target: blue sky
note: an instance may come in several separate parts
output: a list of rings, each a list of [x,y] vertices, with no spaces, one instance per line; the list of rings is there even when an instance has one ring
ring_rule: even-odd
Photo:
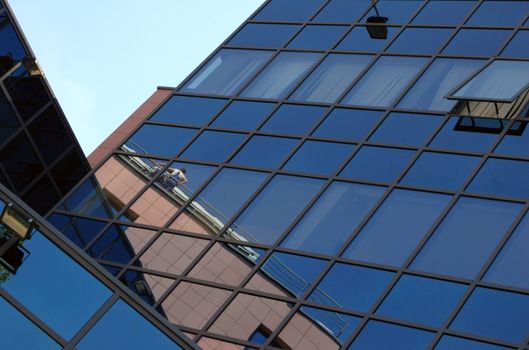
[[[45,73],[48,80],[64,111],[85,153],[89,154],[98,145],[145,100],[154,92],[157,86],[176,86],[257,8],[265,0],[91,0],[8,0]]]

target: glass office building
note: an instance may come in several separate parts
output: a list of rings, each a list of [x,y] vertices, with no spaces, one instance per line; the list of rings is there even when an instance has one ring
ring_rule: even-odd
[[[529,90],[529,1],[369,0],[269,0],[128,134],[53,211],[48,220],[115,277],[204,349],[484,349],[529,349],[529,213],[529,131],[527,127]]]

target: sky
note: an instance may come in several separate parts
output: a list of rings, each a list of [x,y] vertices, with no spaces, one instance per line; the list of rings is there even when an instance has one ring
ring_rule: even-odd
[[[92,151],[160,86],[176,87],[194,69],[247,18],[265,1],[263,0],[47,0],[8,0],[11,7],[86,155]]]

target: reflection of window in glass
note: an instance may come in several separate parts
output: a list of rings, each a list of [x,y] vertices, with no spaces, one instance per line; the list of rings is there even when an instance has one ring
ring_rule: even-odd
[[[489,256],[496,247],[520,211],[521,205],[512,203],[463,197],[458,201],[413,262],[412,268],[423,271],[472,279],[476,277]]]
[[[457,316],[450,326],[450,329],[483,336],[495,338],[517,343],[521,343],[527,335],[529,322],[529,296],[523,294],[513,293],[478,287],[474,291]]]
[[[292,95],[290,99],[303,101],[318,102],[325,102],[329,103],[333,102],[339,97],[371,60],[373,56],[363,55],[331,54],[321,63]]]
[[[399,104],[399,107],[415,109],[419,109],[441,111],[449,111],[455,106],[456,102],[448,100],[444,97],[474,72],[482,65],[483,61],[479,60],[461,59],[445,59],[441,58],[436,60],[432,64],[407,93]]]
[[[171,157],[177,154],[183,146],[185,146],[192,138],[196,134],[197,130],[188,128],[181,128],[165,126],[146,124],[141,127],[125,144],[121,146],[121,150],[131,153],[142,154],[150,154],[162,156]]]
[[[213,127],[247,130],[252,130],[259,126],[264,119],[272,110],[276,105],[272,103],[241,101],[234,101],[218,116],[212,124]]]
[[[436,333],[421,330],[414,328],[397,325],[378,321],[370,320],[348,349],[349,350],[382,349],[394,349],[396,344],[402,349],[415,350],[426,349],[433,339]]]
[[[529,58],[529,45],[526,44],[529,42],[529,30],[520,30],[510,42],[502,52],[500,56],[525,58]]]
[[[292,221],[297,216],[320,189],[325,181],[299,177],[277,175],[241,215],[236,221],[231,230],[249,241],[270,244],[274,243]]]
[[[404,275],[398,281],[375,314],[412,322],[425,324],[437,327],[441,327],[459,301],[462,297],[467,288],[467,285],[411,275]]]
[[[246,138],[246,134],[214,131],[204,131],[185,151],[181,157],[189,159],[216,162],[223,162],[242,142]]]
[[[347,258],[385,264],[400,267],[406,260],[438,218],[450,200],[451,196],[423,192],[403,190],[394,190],[349,247],[343,256]]]
[[[430,115],[422,115],[398,113],[391,113],[377,129],[375,133],[369,139],[369,141],[378,143],[387,144],[413,146],[418,147],[423,145],[431,137],[433,132],[441,122],[442,118],[438,116]]]
[[[341,36],[345,33],[348,28],[347,26],[312,25],[307,25],[288,45],[289,48],[302,49],[325,50],[332,48]]]
[[[468,339],[445,335],[441,339],[437,345],[436,344],[435,350],[444,350],[463,349],[486,350],[507,350],[510,349],[502,346],[494,345],[488,343],[484,343]]]
[[[106,198],[95,183],[95,179],[89,178],[68,196],[64,203],[64,207],[68,210],[72,212],[86,215],[104,217],[111,217],[109,205]]]
[[[285,104],[280,107],[271,117],[261,129],[262,131],[289,134],[302,135],[307,133],[312,130],[317,121],[321,118],[326,110],[326,108],[314,106],[292,105]]]
[[[265,63],[270,57],[272,53],[268,51],[242,50],[233,50],[226,49],[219,51],[182,89],[182,91],[220,95],[231,95],[237,92]]]
[[[469,25],[502,26],[518,26],[529,10],[529,3],[522,1],[489,0],[487,1],[483,1],[477,10],[466,23]]]
[[[357,20],[360,15],[362,15],[370,4],[370,0],[359,0],[355,1],[343,0],[331,0],[324,8],[316,17],[313,21],[320,22],[353,22]]]
[[[228,43],[228,45],[233,46],[265,47],[275,48],[276,47],[283,47],[289,38],[293,36],[300,26],[296,25],[278,24],[263,24],[247,23]]]
[[[529,197],[529,182],[525,180],[529,177],[529,162],[512,160],[490,158],[481,169],[467,189],[467,191],[502,196],[520,198],[525,198]]]
[[[391,41],[393,37],[400,29],[399,27],[387,27],[387,38],[385,39],[371,38],[367,29],[367,27],[361,26],[355,26],[351,32],[344,38],[338,46],[337,50],[353,51],[370,52],[375,52],[380,51]]]
[[[370,10],[362,20],[364,23],[370,16],[380,16],[387,17],[388,19],[387,23],[403,24],[408,23],[412,16],[420,7],[423,3],[422,1],[412,0],[379,0]]]
[[[339,182],[334,182],[324,193],[296,227],[294,228],[283,242],[282,246],[323,254],[333,255],[338,251],[364,217],[378,200],[386,188],[364,185]]]
[[[494,56],[503,45],[511,32],[510,30],[471,29],[461,29],[443,51],[443,54],[450,55],[486,56]],[[487,40],[483,40],[483,38],[487,38]]]
[[[374,126],[380,118],[382,113],[377,111],[373,111],[352,109],[336,108],[328,115],[324,121],[313,134],[314,136],[327,138],[338,139],[353,141],[359,141],[364,139],[367,134]]]
[[[391,52],[420,53],[428,54],[429,53],[436,53],[438,50],[447,39],[452,30],[453,29],[441,28],[406,28],[386,51]]]
[[[266,98],[274,98],[279,99],[284,97],[302,78],[317,61],[321,56],[321,54],[314,53],[282,52],[263,70],[240,95],[245,97]]]
[[[420,70],[427,60],[426,58],[409,57],[383,56],[379,59],[353,88],[349,94],[342,100],[342,103],[354,105],[375,106],[390,106],[399,95],[404,88],[408,85]]]
[[[215,116],[226,103],[228,100],[223,99],[199,98],[195,97],[177,95],[170,98],[149,120],[164,122],[175,123],[180,123],[192,125],[201,125],[205,124]]]
[[[446,0],[438,0],[436,1],[429,1],[419,14],[414,18],[413,23],[416,24],[439,25],[454,25],[458,24],[464,20],[472,8],[476,5],[476,1],[466,1],[458,0],[460,1]]]
[[[254,18],[255,20],[278,21],[303,21],[308,20],[313,13],[322,5],[322,0],[291,0],[287,1],[283,0],[271,0]]]
[[[248,166],[262,167],[275,169],[279,167],[284,161],[288,154],[290,154],[294,147],[299,141],[298,139],[263,136],[257,135],[252,137],[248,143],[244,146],[230,162],[236,164],[242,164]]]

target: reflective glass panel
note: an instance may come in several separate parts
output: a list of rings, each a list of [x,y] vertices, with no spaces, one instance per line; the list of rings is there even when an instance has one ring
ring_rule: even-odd
[[[2,25],[0,28],[0,42],[3,44],[0,48],[0,55],[5,56],[12,56],[13,59],[17,61],[21,59],[26,56],[25,51],[13,27],[5,17],[2,20]],[[5,72],[0,71],[3,75]],[[14,63],[11,67],[14,66]]]
[[[516,134],[508,132],[503,138],[493,153],[499,154],[523,157],[529,157],[529,129],[526,122],[521,122],[519,123],[514,123],[510,130],[513,130],[515,126],[521,130],[521,135],[517,133]]]
[[[274,243],[292,221],[303,209],[319,190],[324,182],[321,180],[281,175],[276,176],[241,215],[236,221],[232,229],[249,241],[270,244]],[[269,219],[274,217],[274,221]]]
[[[222,49],[181,89],[183,91],[208,94],[223,95],[233,95],[266,63],[273,53],[268,51]]]
[[[430,144],[430,147],[445,149],[449,149],[484,153],[488,151],[498,137],[498,135],[491,133],[485,133],[477,131],[472,131],[462,130],[457,127],[460,120],[458,117],[450,117],[441,130]],[[476,118],[479,122],[479,118]]]
[[[413,23],[416,24],[439,25],[456,25],[463,21],[469,13],[472,8],[476,5],[476,1],[448,0],[437,0],[435,1],[429,1],[419,14],[419,15],[414,18]]]
[[[523,30],[518,32],[503,51],[502,50],[501,56],[526,58],[529,58],[529,47],[526,42],[529,42],[529,31]]]
[[[422,350],[426,349],[429,343],[433,340],[435,333],[423,331],[418,329],[396,325],[378,321],[369,321],[359,335],[347,350],[364,350],[368,349],[385,350],[395,349],[396,343],[401,349],[412,350]]]
[[[56,214],[52,214],[47,220],[80,248],[84,248],[106,225],[106,222],[87,219],[70,216]]]
[[[246,137],[246,134],[212,131],[204,131],[185,151],[180,157],[195,160],[199,160],[215,162],[224,162],[228,156],[232,154],[237,147],[241,144]]]
[[[381,147],[363,146],[355,155],[340,174],[340,176],[356,179],[362,179],[371,181],[390,182],[394,181],[403,172],[404,168],[408,165],[415,153],[415,151]]]
[[[326,110],[324,107],[306,106],[296,105],[282,105],[271,117],[261,129],[262,131],[286,134],[305,134],[312,130],[317,121],[320,120]]]
[[[252,130],[258,127],[264,119],[272,110],[276,105],[272,103],[257,102],[241,101],[234,101],[218,116],[212,124],[212,126],[222,128],[227,128],[245,130]]]
[[[369,131],[373,129],[374,126],[380,118],[382,113],[377,111],[373,111],[337,108],[328,115],[324,121],[313,134],[314,136],[321,137],[354,141],[358,141],[363,140]]]
[[[307,25],[288,45],[289,48],[302,49],[325,50],[332,48],[341,36],[345,33],[348,28],[347,26],[310,25],[309,25]]]
[[[263,136],[257,135],[252,137],[248,143],[244,146],[230,162],[232,163],[258,167],[271,168],[278,168],[292,151],[294,147],[300,140],[297,139]]]
[[[517,61],[505,61],[497,60],[494,61],[455,92],[452,95],[457,98],[476,100],[512,100],[523,90],[529,85],[529,62]]]
[[[503,237],[521,209],[521,205],[512,203],[463,197],[455,205],[421,251],[412,264],[412,268],[419,270],[471,279],[475,278],[492,252]]]
[[[41,234],[36,232],[32,238],[24,242],[24,247],[31,252],[14,277],[3,283],[2,287],[11,294],[26,307],[63,337],[69,340],[86,323],[111,295],[110,290],[70,258]]]
[[[488,343],[484,343],[471,340],[445,335],[441,339],[437,345],[434,349],[437,350],[451,350],[455,349],[476,350],[506,350],[511,349],[505,347],[494,345]]]
[[[450,196],[423,192],[403,190],[394,190],[349,247],[343,256],[348,258],[391,265],[399,267],[403,264],[425,235],[448,204],[451,198]]]
[[[384,27],[387,32],[386,38],[372,38],[369,34],[368,27],[362,26],[355,26],[351,32],[341,41],[336,50],[368,52],[376,52],[380,51],[391,41],[393,37],[400,29],[399,27]]]
[[[272,98],[279,99],[284,98],[290,92],[317,61],[321,58],[322,54],[312,53],[288,52],[282,52],[259,74],[241,94],[241,96],[259,98]]]
[[[380,16],[387,17],[388,21],[385,23],[392,24],[403,24],[408,23],[412,16],[420,7],[424,2],[421,0],[379,0],[373,8],[371,8],[367,15],[363,18],[362,22],[366,22],[369,17],[374,16]]]
[[[370,137],[369,141],[378,143],[387,144],[402,145],[419,147],[425,144],[430,138],[434,130],[438,127],[441,122],[442,118],[438,116],[426,115],[421,115],[398,113],[391,113],[377,129],[375,133]]]
[[[357,82],[351,91],[342,101],[342,103],[354,105],[375,106],[390,106],[403,90],[412,80],[426,62],[426,58],[410,57],[383,56],[375,63],[359,82]]]
[[[329,103],[333,102],[341,96],[345,90],[353,81],[372,59],[372,56],[364,55],[331,54],[325,58],[322,62],[290,97],[290,99],[295,100],[314,102],[324,102]]]
[[[228,45],[233,46],[265,47],[275,48],[278,47],[283,47],[289,38],[293,36],[300,26],[296,25],[276,24],[263,24],[247,23],[228,43]]]
[[[360,311],[367,312],[385,289],[394,276],[394,273],[382,270],[375,269],[340,263],[336,263],[309,297],[309,300],[320,304]]]
[[[527,214],[524,219],[520,224],[504,246],[485,276],[484,280],[489,282],[507,285],[522,288],[529,289],[529,269],[525,268],[529,265],[529,256],[527,253],[527,248],[529,245],[529,217]]]
[[[404,275],[398,281],[377,311],[376,314],[402,320],[430,325],[430,326],[441,327],[464,294],[468,285],[409,275]]]
[[[313,173],[325,175],[333,175],[338,171],[341,164],[345,161],[346,157],[350,155],[355,147],[355,145],[315,141],[306,141],[282,169],[298,172]]]
[[[467,191],[481,193],[510,197],[525,198],[529,197],[529,182],[526,181],[529,175],[529,162],[501,159],[490,158],[481,169],[467,189]]]
[[[522,1],[508,1],[502,0],[498,1],[488,0],[483,2],[477,10],[467,22],[468,25],[502,26],[518,26],[529,10],[529,3]]]
[[[529,296],[522,294],[513,293],[478,287],[474,291],[457,316],[450,326],[450,329],[504,340],[519,343],[523,341],[529,331]]]
[[[215,169],[215,167],[189,163],[177,162],[173,162],[163,175],[162,173],[155,183],[160,184],[164,189],[174,190],[174,187],[179,187],[177,188],[189,197],[196,192],[203,183],[208,179]],[[175,170],[184,171],[185,168],[185,175],[187,180],[183,184],[178,175],[175,175]]]
[[[468,177],[479,163],[480,157],[474,157],[451,154],[427,152],[424,152],[417,160],[401,182],[403,184],[422,187],[428,187],[456,191],[462,187],[466,181]]]
[[[169,349],[173,350],[182,348],[144,318],[127,304],[119,299],[105,314],[90,331],[76,346],[80,350],[86,349],[87,350],[97,349],[104,350],[144,348],[154,348],[162,350]],[[118,334],[122,336],[115,336]]]
[[[451,55],[483,56],[494,56],[503,45],[511,32],[510,30],[473,29],[461,29],[443,51],[444,54]],[[486,36],[487,40],[483,40]]]
[[[197,132],[197,129],[181,128],[155,125],[145,124],[120,148],[123,150],[131,153],[144,154],[150,154],[162,156],[171,157],[177,154],[183,146],[187,144]]]
[[[323,5],[321,0],[272,0],[253,18],[257,20],[284,21],[304,21],[309,19],[313,13]]]
[[[191,125],[201,125],[205,124],[215,116],[226,103],[228,100],[221,99],[201,98],[186,96],[181,96],[177,95],[170,98],[149,120],[164,122],[175,123],[179,123]]]
[[[456,101],[446,99],[445,96],[472,74],[485,62],[480,60],[460,59],[449,59],[441,58],[435,60],[432,64],[413,86],[399,103],[399,107],[415,109],[441,111],[449,111],[456,105]]]
[[[369,0],[359,0],[355,1],[343,0],[331,0],[325,7],[316,17],[313,21],[328,22],[353,22],[358,19],[358,17],[362,15],[370,4]]]
[[[334,182],[324,193],[283,242],[281,246],[324,254],[333,255],[338,251],[364,217],[370,210],[384,192],[385,188],[365,185]]]
[[[432,53],[436,53],[447,40],[453,29],[441,28],[408,28],[403,31],[387,50],[389,52],[420,53],[427,54]]]

